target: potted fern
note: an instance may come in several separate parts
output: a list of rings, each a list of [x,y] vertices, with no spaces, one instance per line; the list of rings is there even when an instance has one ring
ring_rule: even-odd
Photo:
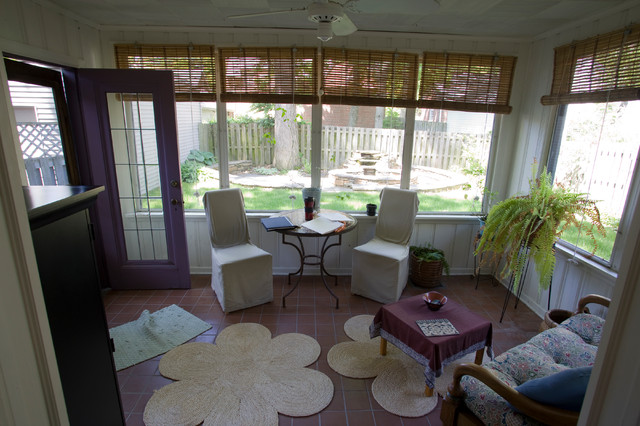
[[[587,194],[573,192],[559,185],[554,187],[551,175],[544,169],[538,178],[534,178],[538,167],[534,162],[529,194],[508,198],[492,207],[486,219],[480,240],[475,251],[476,256],[485,253],[483,261],[499,262],[504,254],[505,262],[500,274],[502,278],[513,276],[513,288],[515,292],[521,280],[528,257],[534,260],[539,279],[539,288],[544,291],[549,287],[555,264],[555,243],[564,230],[570,226],[575,225],[591,239],[594,244],[593,255],[597,245],[594,233],[596,231],[605,236],[605,229],[601,222],[599,211],[594,201],[588,199]]]
[[[449,265],[442,250],[435,248],[428,244],[424,246],[410,246],[410,277],[412,282],[417,286],[430,288],[440,286],[443,270],[448,276],[449,272]]]

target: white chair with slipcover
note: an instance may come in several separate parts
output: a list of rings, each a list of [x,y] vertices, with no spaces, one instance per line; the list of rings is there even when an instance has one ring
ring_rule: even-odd
[[[211,285],[216,294],[223,311],[227,313],[273,301],[272,255],[251,243],[242,193],[240,189],[234,188],[206,192],[203,197],[204,208],[208,219],[210,239],[212,250],[212,274]]]
[[[382,303],[390,303],[399,300],[400,296],[408,281],[409,267],[409,241],[413,231],[414,221],[418,210],[419,200],[415,191],[384,187],[380,195],[380,207],[377,219],[374,237],[368,242],[353,249],[352,266],[351,293],[363,296]]]

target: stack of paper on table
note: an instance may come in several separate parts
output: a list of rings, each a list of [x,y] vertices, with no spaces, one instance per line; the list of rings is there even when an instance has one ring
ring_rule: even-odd
[[[345,215],[339,212],[322,212],[317,214],[319,215],[317,216],[322,217],[328,219],[332,221],[352,221],[352,219]]]
[[[331,232],[344,225],[340,222],[333,221],[319,215],[316,219],[302,223],[301,226],[316,232],[320,234],[326,234]]]

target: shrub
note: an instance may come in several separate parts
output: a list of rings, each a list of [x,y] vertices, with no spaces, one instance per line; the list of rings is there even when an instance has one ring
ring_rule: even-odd
[[[184,183],[194,183],[198,182],[201,169],[205,166],[209,166],[213,165],[215,158],[212,152],[193,149],[189,153],[186,160],[181,165],[181,178]]]

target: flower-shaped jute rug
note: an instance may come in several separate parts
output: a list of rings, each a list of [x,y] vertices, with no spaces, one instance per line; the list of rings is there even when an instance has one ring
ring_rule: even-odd
[[[331,368],[341,375],[352,378],[375,378],[372,384],[372,393],[376,401],[386,410],[397,415],[407,417],[420,417],[429,413],[436,407],[439,395],[444,396],[452,379],[452,374],[455,364],[462,362],[473,362],[475,354],[470,354],[445,367],[441,376],[436,379],[435,393],[431,398],[424,395],[425,388],[424,367],[390,343],[387,347],[387,356],[380,355],[380,337],[371,339],[369,335],[369,327],[374,317],[370,315],[360,315],[350,318],[344,325],[345,333],[354,341],[340,343],[332,347],[327,354],[328,363]]]
[[[264,326],[253,323],[241,323],[228,326],[217,336],[215,344],[195,342],[178,346],[164,355],[159,364],[159,370],[162,375],[176,381],[157,390],[146,405],[143,419],[146,425],[250,425],[278,425],[278,413],[294,417],[311,415],[322,411],[333,399],[334,387],[329,377],[316,370],[304,368],[316,361],[321,351],[320,346],[316,340],[306,335],[295,333],[282,334],[272,339],[271,332]]]

